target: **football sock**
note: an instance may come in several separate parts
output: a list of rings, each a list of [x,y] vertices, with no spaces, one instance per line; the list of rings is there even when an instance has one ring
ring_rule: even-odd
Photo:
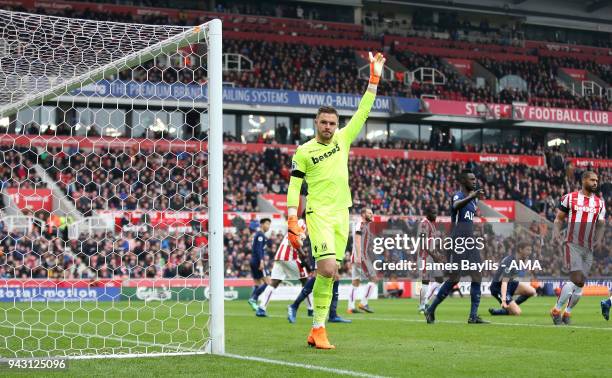
[[[259,287],[259,285],[257,285],[253,286],[253,288],[252,293],[250,298],[253,299],[255,299],[255,294],[257,291]]]
[[[423,307],[425,305],[427,298],[427,294],[429,290],[429,284],[423,284],[420,290],[420,294],[419,301],[421,307]]]
[[[582,295],[582,288],[575,285],[575,287],[572,293],[565,311],[570,314],[572,309],[573,309],[580,299]]]
[[[373,292],[374,291],[375,283],[369,281],[364,291],[364,294],[360,302],[362,305],[367,306],[368,304],[368,300],[370,296]]]
[[[264,291],[260,297],[262,298],[259,302],[259,307],[264,310],[266,310],[271,297],[275,289],[272,285],[267,285],[266,289]]]
[[[351,289],[348,300],[348,309],[350,310],[354,310],[355,308],[355,297],[359,287],[351,286]]]
[[[508,315],[509,313],[508,309],[503,308],[499,308],[497,309],[493,309],[493,312],[492,310],[491,315]]]
[[[428,291],[426,295],[426,300],[429,301],[433,298],[436,293],[436,289],[437,291],[442,285],[443,284],[435,281],[434,282],[430,282]]]
[[[519,295],[515,301],[516,304],[519,305],[523,303],[530,298],[529,297],[529,296],[524,295]]]
[[[311,292],[306,298],[307,305],[307,309],[309,310],[313,310],[313,297]]]
[[[315,328],[325,326],[325,322],[328,314],[332,295],[334,280],[332,277],[327,277],[317,274],[313,289],[314,307],[313,327]]]
[[[257,300],[259,297],[265,290],[268,285],[266,284],[262,284],[264,285],[260,285],[252,294],[251,298],[255,300]]]
[[[561,311],[566,303],[567,303],[574,289],[575,285],[570,281],[565,284],[562,288],[556,304],[555,307],[557,310]]]
[[[329,318],[333,318],[337,317],[337,307],[339,295],[338,291],[339,285],[339,281],[335,281],[333,285],[332,299],[331,301],[329,313]]]
[[[292,305],[295,309],[298,309],[301,303],[306,299],[307,299],[312,292],[315,280],[315,277],[311,277],[306,283],[303,287],[300,293],[295,300]]]
[[[439,290],[437,295],[434,298],[428,310],[428,312],[433,313],[439,304],[443,301],[444,301],[451,291],[455,283],[447,280],[442,285]]]
[[[470,318],[476,317],[478,313],[478,310],[481,298],[481,282],[472,282],[470,288],[471,307],[470,312]]]

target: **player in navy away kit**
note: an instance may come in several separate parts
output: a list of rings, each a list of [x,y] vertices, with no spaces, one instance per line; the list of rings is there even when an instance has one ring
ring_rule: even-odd
[[[510,254],[502,259],[492,281],[490,289],[492,294],[498,301],[503,308],[496,309],[490,308],[488,312],[492,315],[521,315],[521,310],[519,305],[531,297],[536,295],[535,289],[530,285],[524,282],[520,282],[514,278],[519,272],[517,267],[518,261],[525,261],[531,254],[531,245],[526,242],[521,242],[518,246],[518,250],[516,254]],[[513,297],[514,294],[520,295],[514,301]]]
[[[272,221],[268,218],[264,218],[260,220],[260,230],[258,230],[254,236],[250,264],[254,286],[253,292],[248,302],[252,309],[256,311],[258,307],[257,300],[259,296],[263,293],[267,286],[269,279],[269,273],[266,269],[264,264],[265,248],[268,242],[268,240],[265,234],[269,229]]]
[[[480,303],[482,274],[476,270],[462,273],[461,264],[466,259],[470,264],[481,263],[480,251],[474,247],[474,240],[469,245],[473,247],[468,249],[466,244],[461,244],[467,247],[462,251],[456,247],[454,251],[451,251],[449,263],[456,264],[457,268],[450,272],[448,280],[442,285],[433,301],[425,312],[426,322],[430,324],[435,322],[435,311],[437,307],[449,294],[452,290],[453,286],[457,284],[463,274],[470,275],[472,280],[470,289],[471,307],[468,323],[473,324],[489,323],[478,316],[478,308]],[[476,189],[476,178],[473,172],[464,169],[457,177],[462,189],[454,194],[452,201],[451,212],[451,219],[453,223],[452,236],[457,244],[460,239],[474,238],[473,233],[473,219],[476,213],[478,197],[485,192],[481,189]]]

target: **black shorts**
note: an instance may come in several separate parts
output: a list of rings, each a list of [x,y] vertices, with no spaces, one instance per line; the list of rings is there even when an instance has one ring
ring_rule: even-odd
[[[250,264],[252,276],[253,279],[261,279],[270,275],[269,271],[268,270],[264,268],[263,270],[260,269],[260,265],[259,263],[251,262]]]
[[[506,303],[510,303],[513,299],[513,296],[518,287],[519,283],[518,281],[509,281],[508,284],[506,296]],[[490,287],[491,295],[497,299],[500,304],[502,303],[501,292],[501,282],[493,282]]]

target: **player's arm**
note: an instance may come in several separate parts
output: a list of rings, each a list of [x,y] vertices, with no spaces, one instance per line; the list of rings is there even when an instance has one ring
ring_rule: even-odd
[[[485,194],[483,189],[478,189],[469,193],[466,197],[462,199],[458,199],[453,201],[453,209],[456,210],[460,209],[464,207],[472,200],[479,197],[481,194]]]
[[[508,277],[504,277],[502,278],[501,287],[501,298],[502,302],[501,304],[502,308],[507,308],[508,304],[506,301],[506,297],[507,293],[508,285],[509,278]]]
[[[377,90],[378,83],[379,83],[385,61],[384,57],[381,53],[377,53],[374,57],[370,51],[369,55],[370,67],[370,77],[367,89],[359,104],[358,109],[346,126],[339,131],[340,135],[345,137],[348,145],[351,144],[360,132],[366,121],[375,99]]]
[[[300,250],[306,235],[298,224],[298,210],[302,185],[306,174],[306,167],[305,158],[299,148],[296,151],[292,160],[292,167],[290,180],[287,197],[288,217],[287,223],[288,227],[288,238],[293,248]]]
[[[557,240],[560,243],[562,243],[562,236],[561,238],[563,228],[569,212],[569,195],[564,196],[559,204],[553,226],[553,240]]]
[[[353,242],[356,254],[357,257],[358,255],[361,260],[361,236],[361,230],[359,229],[355,231],[355,236]],[[360,261],[355,261],[358,262]]]
[[[596,249],[597,248],[601,248],[603,245],[605,230],[605,204],[602,203],[602,208],[599,214],[596,225],[595,234],[595,239],[594,237]]]

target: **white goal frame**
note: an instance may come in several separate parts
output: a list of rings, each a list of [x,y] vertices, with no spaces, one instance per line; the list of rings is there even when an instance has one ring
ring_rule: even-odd
[[[65,81],[55,84],[33,96],[0,106],[0,117],[14,117],[19,110],[29,106],[39,105],[68,93],[73,90],[98,81],[111,73],[115,73],[120,69],[132,68],[157,55],[169,52],[201,40],[206,40],[208,77],[207,85],[208,111],[208,137],[207,141],[208,159],[208,242],[209,268],[209,316],[208,321],[209,339],[201,351],[180,351],[169,353],[139,353],[68,356],[61,357],[79,359],[145,357],[167,355],[183,355],[208,353],[217,354],[225,354],[224,303],[224,262],[223,239],[223,106],[222,98],[223,72],[222,43],[222,22],[217,18],[204,24],[190,28],[183,32],[140,51],[134,52],[124,57]]]

